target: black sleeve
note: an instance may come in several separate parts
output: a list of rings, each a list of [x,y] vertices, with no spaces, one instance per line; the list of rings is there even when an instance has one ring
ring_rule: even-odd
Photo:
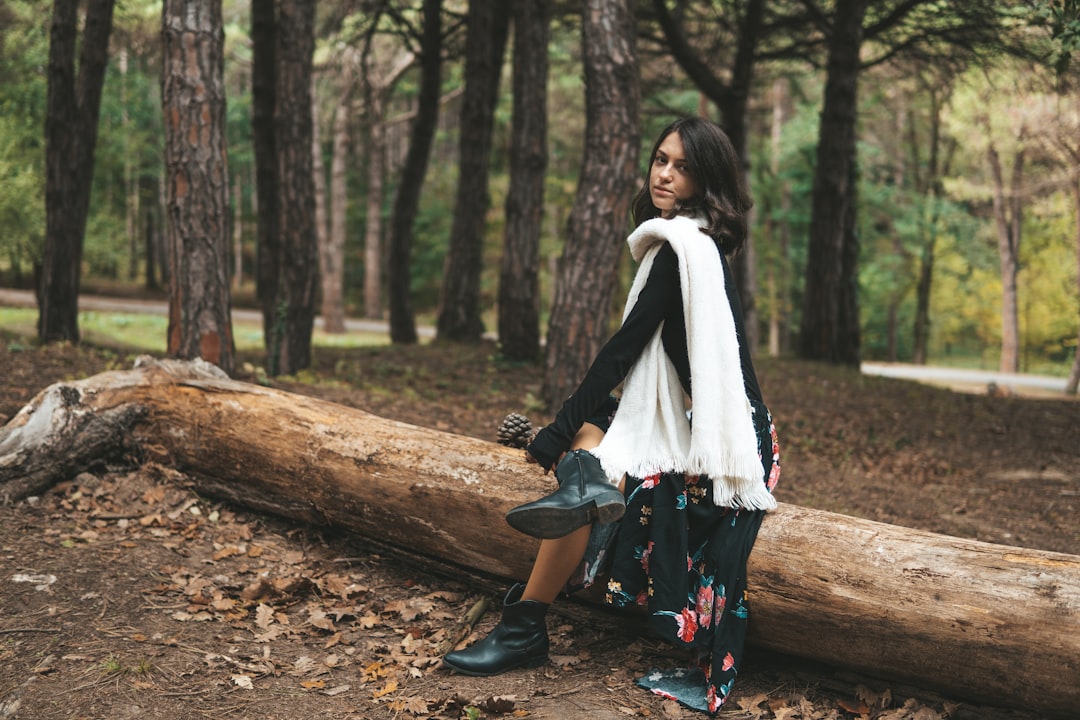
[[[619,330],[610,338],[597,355],[578,388],[565,402],[552,423],[540,431],[528,447],[528,452],[546,469],[551,469],[560,455],[568,450],[574,437],[584,422],[601,408],[610,394],[623,380],[664,319],[674,313],[681,318],[681,300],[677,258],[671,246],[665,243],[655,258],[645,285]]]

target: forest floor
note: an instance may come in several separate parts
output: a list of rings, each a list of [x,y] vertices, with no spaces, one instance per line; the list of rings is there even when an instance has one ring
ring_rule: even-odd
[[[463,616],[482,598],[492,603],[471,637],[481,637],[496,623],[503,586],[495,579],[465,574],[366,539],[322,531],[199,497],[173,468],[149,465],[93,467],[39,497],[0,508],[0,720],[151,719],[446,718],[682,718],[703,717],[637,688],[634,677],[683,660],[678,653],[637,632],[622,616],[572,601],[558,602],[548,617],[553,646],[551,664],[487,679],[453,675],[437,663]],[[812,363],[762,359],[757,369],[780,434],[783,470],[776,494],[781,501],[922,529],[998,543],[1080,554],[1080,441],[1080,402],[1057,398],[959,393]],[[549,418],[536,411],[539,369],[498,361],[494,346],[435,345],[316,350],[314,367],[298,378],[271,380],[280,389],[315,396],[398,420],[492,440],[505,413],[524,412],[539,426]],[[720,717],[782,720],[1033,719],[1038,713],[1000,710],[751,648],[731,698]],[[48,384],[132,365],[124,351],[36,344],[0,334],[0,426]],[[258,358],[249,356],[239,379],[256,380]]]

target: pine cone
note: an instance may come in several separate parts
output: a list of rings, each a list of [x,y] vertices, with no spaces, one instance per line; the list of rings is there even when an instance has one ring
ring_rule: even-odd
[[[498,442],[509,447],[523,449],[531,442],[534,432],[531,422],[527,417],[517,413],[511,413],[505,417],[498,430]]]

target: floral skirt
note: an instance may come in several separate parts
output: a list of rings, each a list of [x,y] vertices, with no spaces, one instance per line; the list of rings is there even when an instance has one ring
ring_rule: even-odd
[[[691,708],[711,713],[718,711],[730,694],[742,658],[748,614],[746,565],[765,512],[716,507],[712,499],[712,482],[705,476],[666,473],[642,478],[627,478],[624,491],[628,508],[620,522],[594,527],[583,563],[568,590],[590,586],[601,573],[609,576],[605,601],[614,607],[647,606],[650,629],[662,638],[691,650],[695,661],[692,669],[655,670],[637,682],[655,693],[674,699]],[[779,446],[771,416],[763,405],[755,404],[754,416],[763,471],[763,481],[771,492],[779,478]]]

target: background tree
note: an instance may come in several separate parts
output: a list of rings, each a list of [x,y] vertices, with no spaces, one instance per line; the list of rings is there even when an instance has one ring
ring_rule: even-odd
[[[273,374],[292,374],[310,365],[318,273],[312,162],[312,111],[311,86],[314,46],[314,4],[308,0],[279,0],[277,7],[278,66],[274,123],[278,157],[279,186],[280,278],[275,306],[278,310],[273,335],[267,340]]]
[[[382,293],[383,251],[383,209],[387,171],[387,126],[386,109],[390,94],[406,71],[415,64],[416,56],[412,51],[402,45],[398,39],[372,32],[365,41],[361,62],[363,69],[362,77],[366,114],[367,185],[364,239],[364,317],[372,319],[383,319]]]
[[[557,407],[578,384],[609,333],[609,315],[603,309],[610,307],[626,232],[630,224],[629,211],[633,193],[640,180],[638,161],[641,140],[639,125],[640,99],[634,11],[632,0],[585,0],[582,22],[582,53],[585,73],[586,127],[583,163],[567,231],[565,248],[559,264],[547,338],[542,398],[549,407]]]
[[[421,37],[419,51],[421,77],[415,117],[413,121],[407,155],[402,169],[394,202],[389,251],[389,327],[391,340],[395,343],[415,343],[417,339],[415,317],[411,296],[411,259],[415,219],[438,117],[441,76],[441,57],[443,41],[441,15],[442,0],[424,0]]]
[[[539,246],[543,216],[544,176],[547,166],[547,96],[549,28],[552,10],[550,0],[516,0],[514,8],[513,117],[510,153],[510,178],[505,207],[506,225],[500,269],[498,304],[498,334],[503,356],[511,360],[534,361],[538,358],[540,345]]]
[[[838,0],[830,40],[824,103],[822,111],[814,185],[803,313],[800,331],[800,357],[856,365],[859,361],[859,337],[849,335],[851,304],[854,298],[850,285],[853,278],[844,272],[852,254],[844,245],[853,239],[854,228],[848,226],[851,220],[849,209],[854,203],[856,97],[863,29],[862,25],[868,0]]]
[[[256,278],[256,292],[262,313],[263,335],[271,374],[276,374],[276,355],[270,351],[277,332],[279,289],[281,261],[279,177],[276,130],[274,121],[277,91],[277,68],[278,64],[276,0],[251,0],[252,78],[252,140],[256,172],[257,223]]]
[[[703,27],[710,40],[702,52],[691,42],[684,18],[692,9],[680,3],[679,15],[669,11],[666,0],[653,0],[652,8],[672,56],[694,84],[720,111],[721,122],[741,161],[743,172],[750,188],[751,166],[748,137],[748,110],[752,92],[759,43],[776,27],[777,18],[766,19],[766,4],[764,0],[739,0],[732,2],[712,2],[700,4],[697,8],[708,20],[702,22],[699,16],[694,17]],[[758,346],[757,292],[755,251],[751,230],[740,252],[731,259],[742,306],[749,346],[754,348]],[[726,67],[721,71],[715,58],[726,53]]]
[[[48,66],[48,103],[45,123],[46,167],[46,224],[45,241],[37,292],[39,308],[38,335],[42,341],[79,341],[78,302],[84,239],[93,173],[101,96],[107,62],[114,4],[113,0],[90,0],[86,10],[82,43],[78,43],[78,0],[54,0]],[[77,44],[79,48],[78,72],[76,77],[75,57]]]
[[[1002,286],[1001,312],[1002,326],[1002,341],[1000,367],[1001,372],[1019,372],[1019,319],[1017,289],[1017,277],[1019,270],[1019,252],[1022,232],[1024,200],[1023,193],[1025,150],[1023,144],[1026,128],[1021,126],[1016,137],[1020,144],[1013,153],[1007,188],[999,151],[991,135],[987,148],[987,158],[993,181],[993,208],[998,240],[998,248]],[[987,120],[986,130],[989,137],[992,131]]]
[[[490,204],[488,181],[495,107],[509,24],[509,3],[499,0],[470,0],[467,19],[465,59],[465,82],[460,124],[459,165],[455,209],[443,274],[437,330],[440,340],[478,341],[484,332],[480,304],[480,283],[487,212]]]
[[[228,267],[228,175],[226,166],[224,73],[223,60],[224,33],[220,0],[165,0],[162,15],[163,58],[162,99],[166,133],[165,153],[167,177],[167,245],[170,260],[168,354],[184,359],[202,358],[231,373],[235,369]]]

